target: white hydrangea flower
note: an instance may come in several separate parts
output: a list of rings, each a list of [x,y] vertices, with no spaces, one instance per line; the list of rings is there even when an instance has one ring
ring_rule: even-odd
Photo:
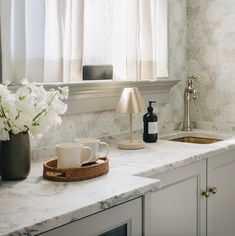
[[[58,87],[58,91],[59,89],[60,95],[59,94],[60,98],[61,99],[68,99],[69,89],[69,87],[67,86],[63,86],[65,87]]]
[[[11,93],[7,88],[7,87],[1,84],[0,85],[0,103],[3,108],[7,110],[10,110],[13,106],[14,108],[15,98],[14,94]]]

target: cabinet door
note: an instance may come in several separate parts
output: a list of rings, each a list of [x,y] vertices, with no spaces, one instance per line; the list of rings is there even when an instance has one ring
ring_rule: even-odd
[[[145,200],[145,235],[148,236],[202,236],[206,235],[206,200],[202,195],[202,190],[206,190],[206,161],[204,160],[190,165],[175,169],[156,176],[154,177],[161,180],[162,188],[158,191],[154,193],[146,195]]]
[[[211,194],[208,200],[208,236],[235,236],[235,174],[235,151],[230,151],[213,158],[208,159],[208,189],[213,187],[217,187],[217,194]]]
[[[142,236],[142,200],[143,199],[139,198],[134,200],[93,215],[74,222],[42,234],[44,236]]]

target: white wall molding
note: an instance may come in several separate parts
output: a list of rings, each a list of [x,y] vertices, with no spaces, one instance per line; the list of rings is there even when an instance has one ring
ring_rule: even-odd
[[[168,100],[168,96],[170,89],[180,80],[171,80],[166,78],[153,81],[140,81],[136,82],[130,81],[123,82],[105,81],[94,82],[94,81],[65,84],[60,83],[56,84],[46,84],[44,85],[46,89],[56,88],[60,86],[69,86],[69,97],[67,101],[68,107],[67,115],[89,112],[102,111],[107,110],[111,110],[115,109],[120,97],[122,91],[124,87],[138,87],[142,95],[144,96],[146,100],[151,99],[157,100],[157,102],[161,104],[165,104]],[[19,86],[11,86],[11,90],[16,90]]]

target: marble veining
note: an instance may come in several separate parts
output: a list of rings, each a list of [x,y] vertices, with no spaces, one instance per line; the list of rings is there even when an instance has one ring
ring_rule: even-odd
[[[160,180],[149,178],[161,173],[207,158],[209,158],[229,150],[235,149],[235,135],[213,131],[194,130],[192,135],[198,135],[206,137],[218,137],[224,139],[224,141],[206,145],[193,144],[168,141],[169,138],[182,136],[183,132],[174,132],[162,135],[160,140],[156,143],[152,144],[146,144],[146,148],[139,150],[120,150],[116,148],[116,144],[120,137],[112,137],[108,136],[104,139],[111,144],[111,151],[109,155],[110,161],[110,172],[106,175],[90,180],[79,182],[62,183],[47,181],[42,178],[42,166],[44,159],[38,159],[33,162],[32,169],[29,177],[25,181],[5,182],[0,182],[0,235],[36,235],[54,228],[74,221],[109,208],[116,205],[135,198],[140,197],[149,192],[157,191],[160,187]]]
[[[36,235],[40,233],[67,223],[69,223],[92,214],[106,209],[134,198],[139,197],[150,191],[156,191],[159,187],[159,181],[123,174],[121,175],[111,171],[107,175],[87,181],[65,183],[53,182],[42,179],[42,160],[34,161],[30,176],[25,181],[9,182],[0,182],[0,199],[1,203],[0,214],[0,235]]]

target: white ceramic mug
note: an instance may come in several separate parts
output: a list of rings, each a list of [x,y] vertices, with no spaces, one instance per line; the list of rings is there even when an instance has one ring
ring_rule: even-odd
[[[57,168],[72,168],[81,167],[82,164],[88,163],[92,161],[93,157],[92,149],[89,147],[87,147],[79,143],[62,143],[56,145],[57,164]],[[82,151],[86,151],[87,156],[82,158],[82,156],[81,155]]]
[[[102,142],[98,139],[92,138],[79,138],[75,139],[76,142],[82,144],[91,148],[92,149],[93,157],[91,162],[95,162],[99,157],[106,157],[108,155],[109,151],[109,146],[106,142]],[[87,159],[87,155],[89,155],[86,150],[83,150],[81,156],[82,154],[82,159]],[[101,148],[102,147],[104,148]]]

